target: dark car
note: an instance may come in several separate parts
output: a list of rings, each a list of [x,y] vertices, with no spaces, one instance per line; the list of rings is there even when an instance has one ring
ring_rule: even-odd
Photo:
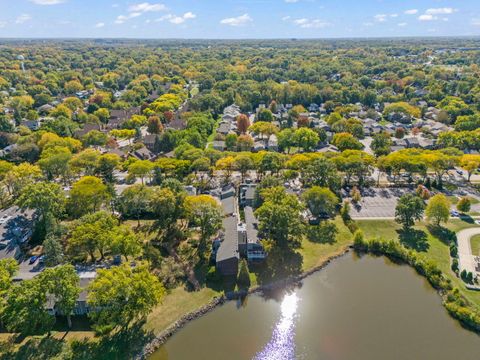
[[[39,256],[32,256],[31,258],[30,256],[29,263],[30,265],[35,263],[37,261],[38,257]]]

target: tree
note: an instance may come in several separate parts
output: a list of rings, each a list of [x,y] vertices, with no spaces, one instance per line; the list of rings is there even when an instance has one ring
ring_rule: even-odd
[[[204,258],[207,241],[221,229],[223,216],[221,208],[215,199],[208,195],[200,195],[196,196],[186,196],[184,205],[187,217],[190,223],[199,227],[200,233],[199,254],[202,259]]]
[[[69,252],[75,255],[78,254],[83,255],[88,254],[93,262],[96,260],[96,252],[97,250],[100,254],[102,260],[104,258],[106,250],[112,247],[115,239],[118,223],[118,221],[111,215],[103,210],[95,213],[85,215],[74,224],[68,243]]]
[[[2,316],[8,293],[13,283],[13,276],[18,272],[19,266],[16,260],[12,258],[6,258],[0,260],[0,317]]]
[[[4,308],[2,314],[2,319],[6,328],[10,332],[17,332],[24,336],[34,334],[42,333],[51,329],[54,322],[54,317],[48,314],[45,306],[47,299],[46,292],[42,282],[37,278],[30,280],[25,280],[12,286],[8,292]]]
[[[392,143],[390,135],[386,132],[381,132],[374,135],[373,138],[371,145],[371,147],[376,157],[387,155],[391,152],[391,147]]]
[[[237,127],[238,131],[243,134],[246,133],[246,132],[250,126],[250,121],[247,115],[243,114],[241,114],[236,117]]]
[[[89,291],[87,299],[89,306],[100,310],[89,313],[89,315],[93,322],[95,331],[103,333],[111,331],[118,327],[127,328],[131,322],[137,319],[145,317],[161,300],[165,294],[165,289],[155,275],[151,274],[145,266],[141,266],[133,268],[127,265],[123,265],[109,269],[100,269],[97,276],[88,287]]]
[[[67,317],[68,327],[71,328],[71,315],[75,308],[78,297],[81,291],[80,285],[80,279],[72,265],[64,265],[62,266],[58,266],[54,268],[45,269],[40,276],[40,280],[46,292],[55,299],[55,306],[59,312]]]
[[[254,212],[259,222],[259,231],[264,238],[272,241],[281,248],[298,246],[303,230],[303,226],[301,216],[302,207],[296,195],[286,194],[284,187],[276,187],[262,190],[262,196],[264,200],[263,204]]]
[[[90,131],[81,138],[82,141],[85,146],[103,146],[107,143],[108,137],[107,135],[97,130],[94,130]]]
[[[261,108],[257,114],[257,121],[270,122],[272,122],[274,118],[271,110],[269,109],[263,108],[262,110]]]
[[[140,218],[151,210],[150,206],[150,202],[153,194],[153,191],[148,187],[142,184],[134,184],[123,191],[118,200],[119,211],[121,212],[122,216],[129,218],[130,217],[137,219],[138,226],[140,226]]]
[[[302,194],[302,198],[308,208],[313,216],[317,218],[323,215],[329,216],[333,216],[339,203],[339,198],[329,189],[315,186],[309,189],[308,189]]]
[[[450,214],[450,203],[446,196],[442,194],[438,194],[430,198],[426,210],[426,215],[428,220],[433,221],[436,226],[439,226],[441,222],[447,222],[449,218]]]
[[[42,152],[41,157],[38,164],[45,174],[48,180],[54,180],[57,176],[61,176],[65,178],[69,171],[69,162],[72,156],[71,151],[66,147],[55,146],[47,148]]]
[[[417,196],[409,193],[404,195],[399,198],[395,211],[395,221],[403,226],[405,230],[413,226],[416,220],[421,220],[425,209],[425,205],[423,200]]]
[[[361,144],[359,140],[355,138],[352,134],[348,133],[338,133],[333,136],[332,143],[335,146],[341,151],[350,150],[361,150],[365,147]]]
[[[237,141],[238,137],[236,134],[232,133],[231,134],[227,134],[225,137],[225,144],[226,148],[230,151],[234,151],[236,149],[237,145]]]
[[[480,167],[480,155],[472,154],[464,154],[460,159],[460,165],[463,169],[467,171],[468,176],[467,179],[469,183],[471,178],[471,177],[474,172]]]
[[[42,229],[46,229],[46,223],[49,216],[57,219],[64,213],[66,200],[63,190],[59,185],[51,182],[38,182],[27,185],[20,196],[17,200],[17,204],[22,208],[35,210],[39,216],[42,225]]]
[[[341,182],[340,177],[336,168],[334,164],[329,160],[325,158],[321,157],[312,161],[310,164],[301,169],[301,176],[304,186],[312,186],[327,187],[336,192],[340,188]]]
[[[27,163],[22,163],[14,167],[6,173],[4,181],[9,193],[14,197],[18,197],[26,186],[30,184],[40,180],[42,177],[41,169],[38,166]]]
[[[128,261],[128,256],[134,257],[140,255],[142,248],[142,243],[140,238],[127,226],[120,226],[115,232],[114,240],[111,247],[113,252],[120,254],[125,257],[125,260]]]
[[[471,199],[468,197],[462,197],[457,204],[457,210],[463,213],[467,213],[470,211],[471,207]]]
[[[235,157],[235,169],[241,173],[241,178],[242,182],[244,181],[246,173],[254,168],[254,163],[250,156],[246,154],[240,154]]]
[[[265,136],[269,137],[273,134],[275,134],[279,131],[278,127],[273,124],[268,122],[258,121],[251,125],[249,129],[250,131],[260,135],[261,137]]]
[[[121,159],[119,155],[115,154],[111,154],[107,153],[99,156],[97,160],[95,171],[96,174],[102,177],[105,182],[110,183],[114,182],[114,177],[113,173],[115,169],[120,165]]]
[[[71,159],[69,163],[70,166],[75,173],[82,173],[86,175],[94,175],[97,167],[98,162],[100,155],[101,155],[99,151],[89,148],[74,155]]]
[[[147,131],[151,134],[159,134],[162,132],[163,128],[163,126],[158,116],[150,116],[148,119]]]
[[[216,163],[215,165],[216,169],[224,172],[225,176],[225,180],[227,183],[231,176],[235,166],[235,158],[231,156],[227,156],[227,157],[219,159]]]
[[[145,179],[151,177],[154,166],[154,165],[151,161],[147,160],[137,160],[129,165],[128,168],[128,175],[130,179],[140,178],[143,185],[145,183]]]
[[[295,146],[294,132],[292,129],[288,128],[281,131],[277,134],[278,144],[279,150],[281,151],[285,151],[285,149],[287,153],[291,153],[290,152],[291,147]]]
[[[64,257],[62,245],[57,237],[52,234],[48,235],[43,243],[43,251],[45,259],[44,260],[46,267],[53,267],[61,263]]]
[[[106,185],[102,183],[101,179],[93,176],[87,176],[83,177],[73,184],[68,201],[68,208],[70,213],[75,216],[80,216],[87,213],[99,210],[101,206],[111,198],[111,195]]]
[[[108,109],[104,108],[100,108],[93,113],[101,122],[106,124],[108,121],[110,117],[110,113]]]
[[[252,147],[253,149],[254,142],[253,138],[248,134],[242,134],[244,135],[240,135],[237,140],[237,149],[240,151],[251,151]]]
[[[313,130],[308,128],[303,127],[295,131],[294,136],[294,141],[298,147],[302,148],[305,152],[311,151],[311,150],[317,146],[319,141],[319,137],[317,133]]]

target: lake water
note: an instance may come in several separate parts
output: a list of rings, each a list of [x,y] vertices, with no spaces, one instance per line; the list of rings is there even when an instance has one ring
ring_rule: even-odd
[[[278,295],[277,299],[267,298],[257,295],[251,296],[243,303],[229,302],[210,313],[190,323],[176,334],[152,356],[150,360],[182,360],[187,359],[204,360],[243,360],[247,359],[264,360],[294,359],[357,360],[395,359],[480,360],[480,336],[462,328],[442,307],[440,298],[427,282],[409,267],[395,265],[386,259],[367,256],[360,258],[353,254],[348,254],[303,281],[303,286],[294,292]]]

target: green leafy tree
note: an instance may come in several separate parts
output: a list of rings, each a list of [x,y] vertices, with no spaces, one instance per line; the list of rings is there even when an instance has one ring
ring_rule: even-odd
[[[121,214],[125,217],[129,218],[131,217],[137,219],[138,226],[140,226],[140,218],[146,214],[151,210],[150,203],[152,198],[153,192],[150,188],[144,185],[140,184],[134,184],[123,191],[118,200],[118,204]]]
[[[457,204],[457,210],[463,213],[467,213],[470,211],[471,207],[471,199],[468,197],[462,197]]]
[[[313,216],[317,218],[323,215],[329,216],[333,216],[339,203],[339,198],[328,188],[324,188],[316,186],[308,189],[302,194],[302,198],[308,208]]]
[[[185,208],[187,216],[191,224],[199,227],[200,231],[200,235],[199,254],[202,259],[204,258],[206,249],[207,241],[221,229],[223,215],[220,206],[214,198],[208,195],[199,195],[197,196],[187,196],[185,200]]]
[[[54,317],[48,314],[45,306],[47,299],[47,294],[42,282],[37,278],[30,280],[25,280],[12,286],[8,292],[5,305],[2,314],[2,320],[7,330],[11,332],[17,332],[24,336],[35,334],[40,334],[50,330],[54,322]]]
[[[415,223],[415,221],[422,219],[425,209],[425,205],[423,200],[419,197],[415,195],[409,193],[400,197],[397,204],[395,211],[395,221],[400,224],[406,229],[411,228]]]
[[[371,145],[371,148],[376,156],[379,157],[379,156],[388,155],[391,151],[392,140],[389,134],[385,132],[381,132],[374,135],[373,138]]]
[[[53,267],[63,262],[64,257],[62,244],[59,239],[55,235],[49,234],[51,235],[47,236],[43,244],[43,249],[45,260],[45,265],[49,267]]]
[[[52,296],[55,300],[55,306],[59,312],[67,317],[68,326],[70,329],[72,325],[71,320],[71,316],[75,308],[78,297],[81,291],[80,285],[80,279],[72,265],[64,265],[51,268],[45,269],[40,276],[40,281],[48,295]]]
[[[304,186],[312,186],[327,187],[335,192],[339,190],[341,184],[341,180],[337,170],[334,164],[329,160],[325,158],[321,157],[314,160],[308,165],[301,169],[301,176]]]
[[[111,198],[111,195],[106,185],[99,178],[92,176],[85,176],[73,184],[68,202],[68,208],[70,213],[74,216],[80,216],[84,214],[94,212],[100,209],[101,206]]]
[[[441,222],[447,222],[449,218],[450,214],[450,203],[448,199],[444,194],[438,194],[430,198],[426,210],[426,216],[429,221],[433,221],[436,226],[439,226]]]
[[[255,212],[259,222],[259,230],[263,237],[272,241],[280,247],[293,247],[297,246],[303,232],[303,226],[301,218],[301,212],[303,208],[296,195],[286,194],[284,187],[275,187],[273,188],[262,190],[263,203]]]
[[[308,128],[303,128],[296,130],[293,136],[294,136],[294,140],[297,146],[301,148],[306,152],[310,151],[313,149],[317,146],[319,141],[319,137],[317,133],[313,130]]]
[[[125,329],[135,320],[141,319],[148,315],[155,306],[161,301],[165,294],[165,290],[157,277],[150,273],[146,267],[142,266],[131,268],[126,265],[103,270],[98,270],[98,275],[89,286],[88,303],[91,308],[99,309],[98,311],[92,312],[89,315],[93,322],[94,329],[101,333],[108,332],[120,327]]]

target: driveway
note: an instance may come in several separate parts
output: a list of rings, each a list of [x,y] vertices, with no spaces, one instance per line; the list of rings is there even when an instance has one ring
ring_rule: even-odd
[[[476,259],[480,260],[480,257],[472,254],[470,239],[474,236],[480,234],[480,227],[476,228],[471,228],[463,230],[457,233],[457,241],[458,249],[459,265],[460,271],[465,270],[474,274],[477,273],[476,266],[478,262]]]

